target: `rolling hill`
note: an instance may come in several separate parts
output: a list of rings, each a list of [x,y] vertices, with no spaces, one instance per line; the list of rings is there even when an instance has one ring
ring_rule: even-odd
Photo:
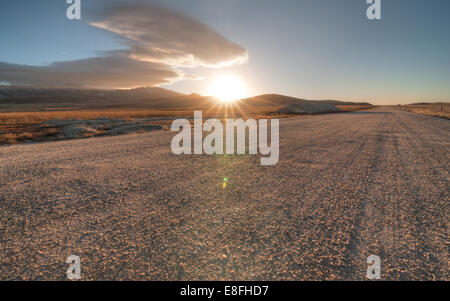
[[[199,109],[211,107],[218,103],[214,97],[203,96],[195,93],[188,95],[157,87],[147,87],[123,90],[77,89],[45,88],[0,86],[0,111],[37,111],[66,110],[79,109],[83,110],[100,109]],[[254,107],[279,106],[280,107],[296,103],[301,103],[316,102],[337,105],[345,105],[347,104],[358,105],[362,104],[369,105],[368,103],[358,103],[344,102],[333,100],[324,100],[312,101],[276,94],[266,94],[240,100],[237,103],[245,106]]]

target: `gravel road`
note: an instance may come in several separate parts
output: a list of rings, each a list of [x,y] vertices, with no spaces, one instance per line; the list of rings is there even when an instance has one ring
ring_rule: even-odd
[[[374,254],[381,258],[383,280],[449,280],[449,168],[450,124],[448,120],[401,111],[391,107],[380,107],[367,111],[291,118],[280,120],[280,162],[275,166],[260,166],[259,156],[241,155],[237,156],[173,155],[170,150],[171,131],[159,131],[136,135],[97,138],[0,147],[0,279],[66,280],[66,259],[73,254],[81,257],[82,279],[172,280],[365,280],[367,256]],[[223,188],[225,176],[228,184]]]

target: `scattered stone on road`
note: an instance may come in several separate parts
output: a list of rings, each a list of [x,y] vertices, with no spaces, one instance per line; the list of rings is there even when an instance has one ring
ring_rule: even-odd
[[[67,259],[71,254],[81,257],[82,280],[365,280],[368,255],[378,255],[381,260],[383,280],[450,280],[448,260],[450,124],[448,120],[418,115],[388,107],[379,107],[369,111],[289,118],[280,121],[280,162],[274,166],[260,166],[259,156],[241,155],[226,156],[190,155],[177,156],[171,153],[170,142],[175,133],[158,131],[142,134],[0,147],[0,220],[3,228],[0,234],[0,279],[66,280]]]

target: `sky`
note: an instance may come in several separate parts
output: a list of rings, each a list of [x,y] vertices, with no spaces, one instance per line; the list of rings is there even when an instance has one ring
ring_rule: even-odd
[[[208,94],[212,82],[222,75],[235,76],[245,83],[249,96],[267,93],[274,93],[307,99],[333,99],[355,101],[369,101],[375,104],[398,104],[422,101],[450,101],[450,0],[381,0],[381,20],[369,20],[366,16],[367,0],[165,0],[153,1],[81,0],[81,20],[69,20],[66,16],[67,5],[65,0],[15,1],[0,1],[0,24],[2,41],[0,45],[0,83],[18,85],[112,88],[129,88],[141,86],[158,86],[185,93]]]

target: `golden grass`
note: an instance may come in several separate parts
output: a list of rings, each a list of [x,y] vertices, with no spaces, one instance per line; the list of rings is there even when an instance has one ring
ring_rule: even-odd
[[[19,130],[12,132],[0,133],[0,144],[14,144],[25,141],[36,141],[51,140],[53,136],[54,136],[60,132],[60,130],[56,128],[43,128],[45,129],[27,130],[23,131]]]
[[[129,120],[137,118],[154,118],[158,117],[179,118],[192,118],[194,109],[145,109],[141,110],[83,110],[61,111],[8,112],[0,113],[0,144],[13,144],[25,141],[32,141],[53,140],[55,135],[62,129],[53,127],[51,128],[40,125],[48,120],[59,119],[71,119],[90,120],[100,118],[118,119],[119,118]],[[279,109],[279,107],[252,108],[251,110],[239,111],[237,109],[223,106],[223,107],[214,107],[204,110],[204,117],[218,117],[223,118],[224,116],[231,117],[241,116],[245,118],[273,118],[265,114]],[[145,123],[162,125],[166,129],[170,127],[172,120],[158,120]]]
[[[353,111],[364,110],[369,109],[374,107],[371,105],[336,105],[336,107],[343,111]]]
[[[80,119],[85,120],[101,118],[120,118],[127,119],[161,117],[192,117],[194,109],[148,109],[126,110],[115,109],[117,110],[81,110],[59,111],[44,111],[22,112],[6,112],[0,113],[0,126],[11,125],[25,125],[40,124],[53,119]],[[275,118],[270,114],[283,107],[281,106],[275,106],[253,107],[242,105],[236,105],[234,106],[215,106],[203,109],[203,115],[210,117],[219,117],[223,116],[253,118]],[[338,105],[337,107],[344,111],[352,111],[370,108],[372,106],[346,105],[342,106]],[[292,116],[277,114],[276,118],[284,118]]]
[[[164,117],[192,117],[194,109],[164,109],[158,110],[97,110],[83,111],[79,110],[69,111],[55,111],[33,112],[10,112],[0,113],[0,125],[34,124],[40,124],[46,121],[54,119],[80,119],[85,120],[101,118],[121,118],[126,119],[141,118]],[[210,116],[222,116],[226,115],[233,116],[249,116],[253,117],[275,111],[280,107],[265,107],[263,108],[256,108],[244,113],[232,110],[232,109],[219,108],[210,110],[203,110]]]
[[[179,116],[185,116],[192,114],[192,110],[98,110],[86,111],[77,110],[73,111],[56,111],[34,112],[14,112],[0,113],[0,125],[35,124],[40,124],[46,121],[54,119],[80,119],[85,120],[101,118],[121,118],[125,119],[158,117]]]
[[[33,141],[54,140],[56,134],[60,132],[61,128],[43,126],[42,123],[55,119],[71,119],[90,120],[100,118],[118,119],[119,118],[129,120],[137,118],[146,118],[167,117],[167,120],[158,120],[145,122],[149,124],[158,124],[163,126],[163,129],[169,129],[173,118],[192,118],[194,109],[147,109],[125,110],[115,109],[117,110],[86,110],[52,111],[12,112],[6,112],[0,113],[0,144],[12,144],[27,141]],[[245,119],[249,118],[260,119],[286,118],[299,115],[279,114],[273,114],[283,106],[271,106],[253,107],[242,104],[236,104],[234,105],[219,105],[201,109],[204,118],[218,118],[222,120],[228,118],[241,118]],[[349,106],[337,106],[344,111],[352,111],[370,108],[366,106]]]
[[[431,104],[425,105],[427,104],[423,105],[410,105],[400,106],[401,109],[407,111],[414,113],[421,114],[450,119],[450,104]]]

